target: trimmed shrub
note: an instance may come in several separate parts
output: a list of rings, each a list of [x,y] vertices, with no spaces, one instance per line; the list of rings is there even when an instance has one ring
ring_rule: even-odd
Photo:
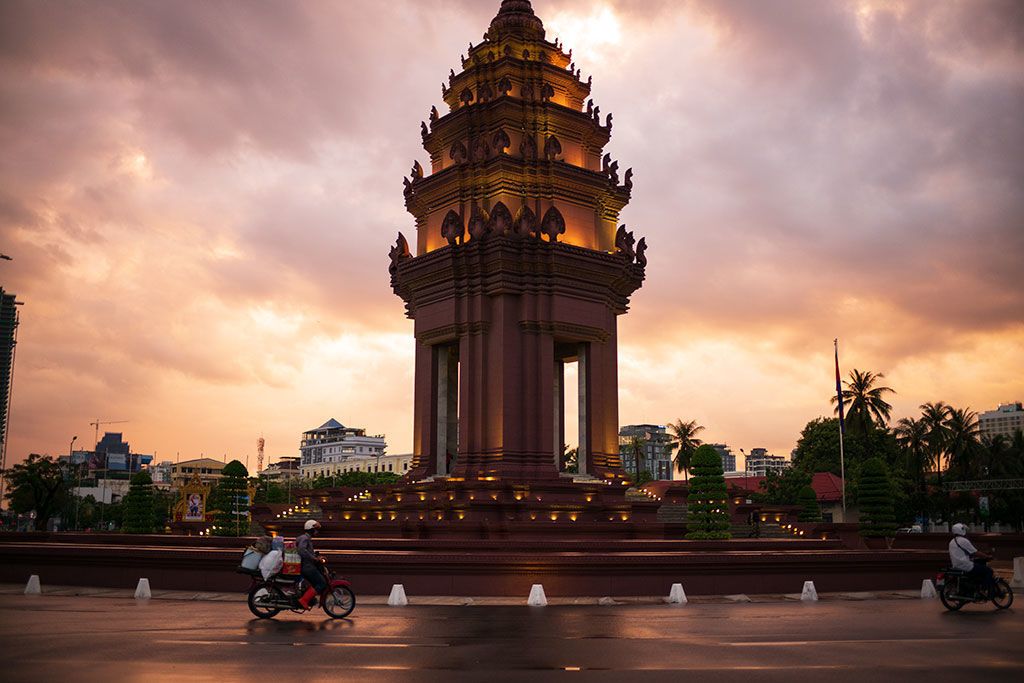
[[[249,534],[250,521],[248,513],[250,504],[246,499],[248,495],[248,473],[244,465],[236,459],[226,464],[222,471],[222,477],[219,481],[213,496],[216,509],[214,534],[221,536],[244,536]]]
[[[894,492],[887,465],[879,458],[875,457],[865,461],[861,468],[858,490],[860,509],[860,535],[867,537],[893,537],[897,528],[894,507]]]
[[[691,463],[690,491],[688,496],[687,539],[698,540],[731,538],[729,531],[730,524],[727,492],[719,453],[710,445],[702,445],[694,452]]]
[[[820,522],[822,519],[821,512],[816,493],[812,487],[808,485],[800,489],[798,497],[798,503],[801,507],[798,517],[798,522]]]
[[[148,472],[142,471],[132,475],[129,491],[124,500],[124,514],[122,530],[126,533],[148,534],[153,533],[155,509],[152,478]]]

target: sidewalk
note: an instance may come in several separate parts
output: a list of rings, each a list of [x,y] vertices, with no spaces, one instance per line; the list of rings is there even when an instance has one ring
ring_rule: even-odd
[[[525,606],[527,597],[483,597],[421,596],[409,595],[410,606]],[[121,589],[68,586],[50,586],[43,584],[41,597],[85,597],[127,599],[134,599],[134,588]],[[583,597],[561,598],[548,596],[548,606],[581,605],[621,606],[666,604],[667,597],[662,596],[617,597],[611,602],[602,597]],[[785,594],[725,595],[687,597],[690,604],[772,603],[785,602],[800,602],[801,593]],[[152,599],[161,600],[219,602],[245,603],[245,593],[226,593],[175,591],[163,591],[153,587]],[[820,601],[913,600],[920,600],[919,590],[901,591],[856,592],[846,593],[819,593]],[[387,605],[388,595],[357,595],[358,605]],[[24,593],[24,585],[0,584],[0,595],[20,595]]]

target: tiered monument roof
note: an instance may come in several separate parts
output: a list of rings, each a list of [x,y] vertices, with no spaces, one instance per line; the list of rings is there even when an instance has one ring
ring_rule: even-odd
[[[629,201],[632,184],[632,170],[619,175],[619,164],[603,151],[611,135],[612,115],[603,116],[590,98],[592,79],[583,80],[571,54],[558,42],[548,42],[543,25],[528,0],[504,0],[480,44],[470,44],[457,73],[453,68],[441,90],[448,112],[442,116],[435,106],[421,126],[424,147],[429,156],[429,174],[418,160],[413,163],[411,177],[405,180],[406,205],[416,220],[417,234],[415,249],[417,255],[494,236],[559,241],[597,251],[633,250],[623,229],[621,244],[615,240],[619,213]],[[399,255],[405,248],[400,240]]]

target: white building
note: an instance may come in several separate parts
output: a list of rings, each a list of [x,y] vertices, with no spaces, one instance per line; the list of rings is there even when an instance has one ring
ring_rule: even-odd
[[[174,461],[163,461],[157,464],[150,465],[147,469],[153,481],[154,486],[161,488],[170,488],[173,481],[172,476]]]
[[[1021,402],[1002,404],[995,410],[981,413],[978,417],[980,431],[983,436],[993,437],[1000,434],[1011,438],[1016,431],[1024,431],[1024,409]]]
[[[745,473],[750,476],[766,476],[767,472],[772,471],[780,473],[792,464],[785,457],[768,454],[766,448],[753,448],[750,453],[746,458]]]
[[[343,473],[345,467],[351,468],[356,459],[365,460],[373,457],[375,465],[378,457],[383,458],[386,447],[384,435],[367,436],[365,430],[360,428],[348,428],[332,418],[318,428],[307,431],[303,435],[300,450],[301,456],[300,467],[301,477],[310,478],[322,475],[326,476]]]

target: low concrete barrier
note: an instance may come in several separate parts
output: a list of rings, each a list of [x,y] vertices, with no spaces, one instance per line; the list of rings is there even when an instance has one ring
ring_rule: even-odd
[[[533,584],[531,588],[527,603],[530,607],[544,607],[548,605],[543,585],[539,584]]]
[[[400,584],[393,585],[389,596],[388,603],[389,606],[398,607],[403,607],[408,605],[408,600],[405,592],[404,585]]]
[[[562,551],[520,550],[515,543],[506,543],[502,551],[463,545],[458,551],[443,543],[435,550],[426,545],[416,550],[325,549],[319,538],[316,543],[337,573],[350,578],[357,593],[387,596],[393,585],[400,584],[410,593],[426,596],[446,595],[523,596],[537,583],[561,596],[650,596],[663,594],[664,586],[684,582],[690,595],[719,595],[741,593],[790,593],[795,577],[813,576],[818,590],[829,592],[916,589],[946,563],[946,552],[917,551],[779,550],[750,550],[741,542],[720,543],[717,550],[620,550],[621,545],[612,546],[616,550],[582,552],[573,547]],[[0,542],[0,582],[23,583],[32,574],[51,584],[125,588],[134,586],[142,575],[165,590],[247,591],[251,579],[236,572],[242,547],[188,547],[153,545],[111,545],[8,541]]]
[[[674,583],[671,587],[667,602],[670,604],[687,604],[687,598],[681,583]]]

